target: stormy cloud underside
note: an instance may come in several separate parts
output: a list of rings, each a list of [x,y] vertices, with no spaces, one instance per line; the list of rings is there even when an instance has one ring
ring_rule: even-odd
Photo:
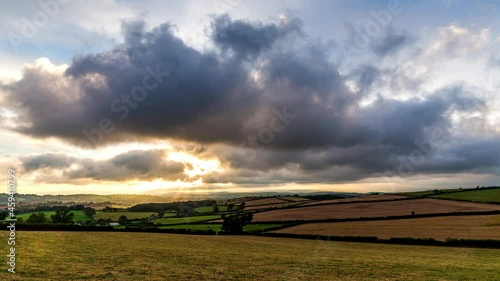
[[[167,140],[189,143],[199,147],[195,154],[216,156],[227,170],[204,177],[206,183],[237,183],[241,184],[287,182],[338,182],[385,176],[388,170],[397,175],[403,159],[413,163],[414,172],[427,174],[465,172],[499,174],[500,155],[498,131],[485,129],[482,134],[471,136],[466,130],[475,119],[461,118],[461,127],[451,121],[453,115],[468,116],[475,112],[488,113],[488,102],[465,83],[452,84],[405,99],[379,94],[381,85],[392,91],[419,91],[419,81],[395,68],[364,62],[343,70],[345,59],[339,44],[327,44],[307,34],[300,19],[291,19],[277,23],[263,23],[234,20],[225,15],[213,18],[209,36],[213,47],[200,50],[189,46],[174,34],[175,29],[167,23],[151,28],[143,21],[124,22],[122,26],[124,42],[108,51],[75,57],[65,72],[52,72],[40,67],[26,67],[22,80],[3,86],[8,101],[19,115],[19,125],[12,129],[34,138],[56,137],[72,145],[80,146],[89,141],[81,132],[98,128],[103,117],[111,120],[115,129],[95,145],[102,147],[131,141],[148,142]],[[26,172],[48,169],[59,169],[63,180],[86,178],[97,180],[117,180],[162,178],[174,180],[185,178],[182,165],[164,160],[163,152],[140,150],[125,153],[103,161],[51,153],[20,158]],[[381,39],[373,40],[366,51],[381,60],[412,48],[418,38],[389,28]],[[144,99],[125,110],[124,95],[130,95],[135,86],[142,85],[151,71],[169,73],[150,89]],[[287,124],[278,118],[285,129],[273,133],[272,140],[265,144],[258,136],[276,116],[276,111],[294,115]],[[68,168],[73,163],[79,164],[77,169]],[[371,102],[363,103],[370,96]]]

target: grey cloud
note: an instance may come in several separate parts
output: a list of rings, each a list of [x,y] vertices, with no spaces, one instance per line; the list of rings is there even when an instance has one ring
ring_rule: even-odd
[[[30,156],[25,157],[21,158],[21,162],[23,163],[23,167],[25,171],[29,172],[40,169],[45,168],[64,168],[69,166],[75,159],[71,157],[67,156],[63,154],[58,154],[50,153],[50,154]]]
[[[489,60],[488,66],[493,68],[497,67],[495,68],[500,68],[500,55],[496,54],[495,56],[491,56]]]
[[[398,32],[392,28],[388,28],[386,31],[384,36],[378,40],[371,41],[371,49],[376,55],[380,57],[384,57],[393,54],[402,48],[414,42],[414,38],[409,35],[402,32]]]
[[[256,25],[245,21],[239,20],[234,21],[227,15],[215,17],[212,23],[213,32],[212,37],[213,41],[225,51],[231,50],[238,55],[244,57],[252,57],[257,55],[263,51],[270,50],[275,42],[293,32],[300,34],[302,33],[302,22],[296,18],[285,24],[279,25],[272,24],[262,25],[263,24]]]
[[[452,125],[449,116],[451,111],[467,111],[480,108],[485,104],[460,85],[437,90],[421,98],[402,100],[380,97],[366,107],[358,103],[368,92],[370,86],[388,73],[374,65],[366,65],[346,74],[339,74],[339,65],[331,59],[334,50],[306,36],[298,37],[305,43],[291,52],[275,43],[292,33],[302,33],[299,20],[291,20],[288,25],[258,24],[232,20],[225,15],[214,19],[212,38],[218,50],[195,50],[173,34],[171,25],[165,23],[149,30],[141,20],[123,24],[124,43],[109,51],[76,57],[63,76],[35,68],[25,70],[23,80],[7,85],[8,99],[31,125],[17,128],[20,132],[35,137],[57,137],[76,143],[85,139],[80,131],[96,129],[102,118],[110,118],[116,127],[113,132],[105,135],[101,145],[140,139],[173,139],[193,142],[205,147],[224,145],[233,149],[215,153],[231,165],[254,172],[293,167],[299,180],[309,180],[306,173],[311,173],[326,181],[345,178],[354,179],[382,173],[384,169],[396,165],[398,156],[406,156],[415,149],[414,140],[428,140],[431,129],[440,128],[450,137]],[[99,179],[157,176],[169,175],[169,167],[159,163],[162,155],[135,152],[115,157],[107,162],[81,161],[81,168],[65,173],[70,178],[85,177]],[[296,117],[266,145],[255,161],[247,161],[234,148],[255,136],[276,117],[272,109],[285,110]],[[168,71],[169,75],[149,91],[146,98],[128,111],[127,117],[120,120],[125,111],[112,111],[111,105],[115,103],[124,106],[123,95],[127,95],[158,67],[162,71]],[[388,34],[375,48],[381,54],[389,54],[409,42]],[[354,93],[347,89],[346,80],[354,77],[367,90]],[[35,169],[43,166],[35,162],[26,166]],[[223,53],[229,50],[237,55],[227,56]],[[256,82],[252,77],[256,72],[258,77]],[[176,165],[173,174],[182,167]]]
[[[95,160],[88,158],[78,158],[66,156],[62,154],[50,153],[25,157],[20,159],[26,172],[32,172],[43,168],[51,170],[57,170],[62,171],[63,178],[67,180],[88,179],[99,180],[122,181],[137,179],[148,179],[159,178],[173,180],[182,179],[187,176],[183,173],[184,165],[176,162],[166,160],[164,152],[159,150],[153,150],[147,151],[137,150],[118,155],[110,159],[102,160]]]

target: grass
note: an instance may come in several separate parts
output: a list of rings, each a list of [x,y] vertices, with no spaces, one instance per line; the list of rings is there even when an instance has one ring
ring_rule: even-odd
[[[199,213],[212,213],[213,211],[213,206],[205,206],[203,207],[199,207],[195,208],[195,212],[196,211]],[[219,212],[223,212],[227,211],[227,206],[226,206],[220,205],[222,206],[218,206],[219,210]]]
[[[120,216],[124,215],[125,216],[130,220],[140,219],[144,219],[154,214],[158,214],[154,212],[129,212],[125,211],[113,212],[108,212],[96,211],[96,215],[94,217],[95,220],[100,219],[106,219],[110,218],[113,221],[118,221]],[[173,213],[165,213],[165,217],[175,216],[175,214]]]
[[[283,233],[325,235],[338,236],[374,236],[383,239],[398,237],[427,238],[444,241],[448,238],[454,238],[469,239],[469,234],[471,239],[487,239],[500,240],[500,215],[479,215],[477,216],[453,216],[392,220],[386,220],[351,222],[317,223],[304,224],[277,230],[275,232]]]
[[[47,220],[48,221],[50,221],[51,218],[50,218],[52,214],[55,214],[55,211],[40,211],[38,212],[33,212],[20,214],[16,215],[16,218],[22,218],[26,223],[26,221],[29,217],[31,214],[44,213]],[[73,221],[75,222],[80,221],[84,222],[90,219],[82,212],[84,211],[77,210],[73,210],[72,213],[74,213]]]
[[[19,242],[16,249],[16,274],[10,274],[6,269],[6,255],[2,254],[0,261],[5,266],[0,272],[0,280],[153,280],[348,280],[497,280],[500,269],[500,251],[491,249],[456,248],[333,242],[247,236],[214,236],[176,235],[152,233],[76,232],[26,232],[18,231],[16,238]],[[8,231],[0,231],[0,240],[7,241]],[[7,253],[7,243],[1,243],[0,252]]]
[[[434,195],[430,197],[437,198],[448,199],[461,200],[479,202],[495,202],[500,203],[500,188],[496,188],[494,189],[483,189],[466,191],[454,193]]]
[[[219,219],[221,215],[204,215],[206,216],[202,216],[182,217],[162,218],[153,220],[151,222],[163,224],[184,224],[196,222],[201,222],[211,220]]]

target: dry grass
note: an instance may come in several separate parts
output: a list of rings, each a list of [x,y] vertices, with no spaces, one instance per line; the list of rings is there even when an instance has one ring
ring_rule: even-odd
[[[487,280],[497,280],[500,269],[500,251],[489,249],[451,248],[360,243],[348,243],[293,239],[240,236],[204,236],[143,233],[59,232],[19,232],[17,251],[18,256],[17,273],[14,275],[6,271],[5,254],[0,255],[3,268],[0,272],[0,280],[135,280],[304,280]],[[0,231],[0,240],[7,241],[8,231]],[[0,250],[6,254],[7,244],[3,243]]]
[[[347,222],[327,223],[312,223],[295,226],[275,231],[281,233],[304,234],[341,236],[373,236],[384,239],[396,237],[431,238],[444,241],[448,238],[455,238],[468,239],[470,234],[470,239],[491,239],[500,240],[500,215],[482,215],[480,216],[449,216],[443,217],[374,221]]]
[[[367,202],[344,204],[337,204],[301,207],[263,212],[254,214],[254,221],[283,221],[306,220],[317,220],[338,218],[380,217],[404,215],[411,215],[411,211],[417,214],[443,213],[452,212],[466,212],[483,211],[500,210],[500,205],[475,203],[445,200],[427,199],[421,199],[379,202]]]

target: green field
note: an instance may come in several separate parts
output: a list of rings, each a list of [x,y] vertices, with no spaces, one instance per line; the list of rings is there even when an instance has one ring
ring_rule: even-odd
[[[22,218],[26,223],[26,221],[32,213],[33,214],[40,213],[44,213],[48,221],[50,222],[50,216],[56,212],[54,211],[41,211],[39,212],[33,212],[20,214],[16,215],[16,218]],[[80,221],[84,222],[90,219],[83,213],[84,212],[79,210],[75,210],[70,212],[74,213],[73,221],[75,222]]]
[[[213,206],[205,206],[203,207],[199,207],[195,208],[195,212],[196,211],[199,213],[212,213],[213,211]],[[227,211],[227,206],[221,205],[222,206],[218,206],[219,210],[219,212],[223,212]],[[235,208],[236,210],[236,207]]]
[[[108,212],[96,211],[96,216],[95,214],[94,219],[110,219],[113,221],[118,221],[120,216],[124,215],[125,216],[130,220],[140,219],[144,219],[147,218],[152,215],[158,213],[152,212],[129,212],[125,211],[113,212]],[[165,213],[164,217],[171,217],[176,215],[173,213]]]
[[[496,188],[494,189],[483,189],[466,191],[446,194],[442,194],[430,196],[434,198],[461,200],[479,202],[495,202],[500,203],[500,188]]]
[[[391,245],[364,243],[352,243],[246,236],[208,236],[147,233],[87,232],[28,232],[18,231],[16,238],[19,242],[16,249],[16,274],[7,273],[6,255],[2,254],[0,261],[3,265],[0,275],[0,280],[177,280],[361,280],[498,280],[500,269],[500,250],[463,248]],[[0,240],[7,241],[8,231],[0,231]],[[1,243],[0,252],[7,253],[7,243]]]
[[[221,215],[204,215],[206,216],[202,216],[182,217],[160,218],[160,219],[151,220],[151,222],[155,223],[164,224],[181,224],[186,223],[201,222],[211,220],[219,219]]]

